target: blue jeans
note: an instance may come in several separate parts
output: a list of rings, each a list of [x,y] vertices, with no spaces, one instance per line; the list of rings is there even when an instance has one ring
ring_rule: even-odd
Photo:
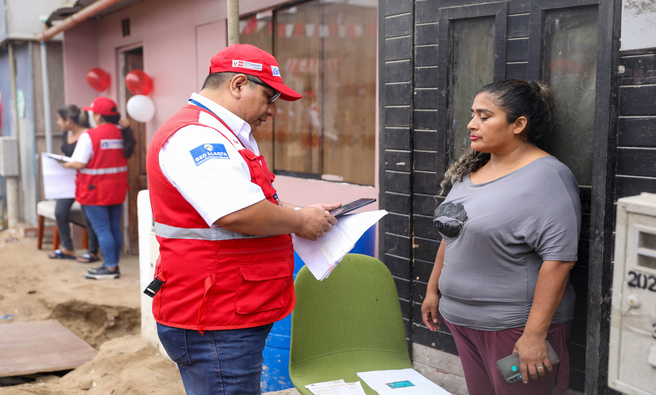
[[[166,326],[158,323],[157,327],[160,340],[169,356],[178,366],[187,395],[207,395],[211,394],[234,395],[261,395],[260,385],[265,343],[273,324],[250,328],[230,330],[205,331],[202,335],[196,330],[190,330]]]
[[[92,226],[98,238],[98,242],[103,255],[105,267],[111,269],[117,267],[119,260],[122,244],[122,234],[120,225],[122,214],[122,204],[103,206],[87,205],[83,205],[84,212]]]

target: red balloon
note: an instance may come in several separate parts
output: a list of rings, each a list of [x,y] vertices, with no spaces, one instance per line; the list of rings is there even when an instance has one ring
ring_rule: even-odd
[[[142,70],[132,70],[126,74],[125,78],[127,87],[133,94],[138,95],[148,95],[151,91],[153,87],[153,83],[151,78]]]
[[[110,76],[107,72],[100,68],[95,67],[89,70],[86,75],[87,81],[91,87],[100,92],[106,90],[110,83]]]

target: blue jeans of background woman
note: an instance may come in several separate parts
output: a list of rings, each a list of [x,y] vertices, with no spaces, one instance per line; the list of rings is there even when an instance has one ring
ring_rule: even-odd
[[[55,216],[57,228],[60,238],[60,242],[63,250],[73,250],[74,248],[73,242],[71,237],[69,220],[71,207],[75,201],[74,197],[66,199],[57,199],[55,207]],[[88,219],[83,210],[87,231],[88,247],[88,252],[97,255],[98,253],[98,240],[96,235],[92,228]]]
[[[104,262],[104,266],[110,270],[118,266],[122,244],[122,233],[120,224],[121,222],[123,204],[117,205],[101,206],[87,205],[83,205],[83,209],[89,220],[98,238],[98,241],[103,254]]]

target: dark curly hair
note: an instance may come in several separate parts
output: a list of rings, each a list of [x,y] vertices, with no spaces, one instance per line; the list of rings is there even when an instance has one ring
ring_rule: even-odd
[[[551,131],[554,123],[554,97],[551,89],[546,83],[513,79],[508,79],[495,82],[484,86],[478,93],[486,93],[489,99],[506,113],[506,119],[508,123],[514,122],[523,115],[527,120],[527,124],[521,136],[524,140],[538,145]],[[441,193],[456,182],[462,181],[463,177],[479,169],[489,161],[490,154],[475,151],[469,148],[448,168],[440,185],[442,189]]]

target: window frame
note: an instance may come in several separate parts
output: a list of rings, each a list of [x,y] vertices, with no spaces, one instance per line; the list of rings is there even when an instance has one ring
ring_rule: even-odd
[[[446,67],[439,67],[438,74],[438,86],[443,87],[445,92],[450,92],[451,88],[452,62],[452,21],[470,19],[493,16],[495,20],[494,25],[495,30],[494,45],[494,52],[497,56],[494,65],[494,81],[503,79],[505,74],[506,58],[506,32],[508,13],[508,7],[507,2],[496,2],[492,3],[466,5],[440,8],[438,18],[438,58],[446,61]],[[439,142],[438,145],[448,148],[445,156],[446,168],[455,159],[453,143],[454,137],[449,125],[452,113],[448,94],[439,94],[438,98],[437,117],[437,129],[445,132],[437,135],[445,140]]]

